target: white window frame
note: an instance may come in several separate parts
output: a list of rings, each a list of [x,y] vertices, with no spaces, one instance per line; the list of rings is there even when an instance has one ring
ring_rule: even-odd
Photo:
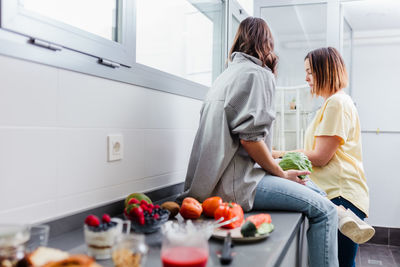
[[[0,0],[0,54],[91,75],[118,81],[201,100],[205,97],[209,87],[160,70],[136,63],[136,0],[121,0],[122,6],[122,39],[120,43],[115,42],[55,20],[26,11],[18,5],[18,0]],[[222,16],[213,16],[217,21],[214,27],[214,36],[222,36],[219,41],[214,40],[214,47],[213,78],[217,77],[223,70],[226,62],[228,51],[228,31],[231,27],[232,16],[239,14],[239,22],[247,16],[242,17],[244,10],[235,0],[215,0],[222,5]],[[205,8],[202,12],[206,15],[208,11]],[[219,52],[221,56],[216,56]]]
[[[232,36],[235,36],[236,32],[235,33],[236,29],[234,29],[233,24],[234,19],[236,19],[240,22],[241,22],[250,15],[247,14],[247,13],[236,0],[228,0],[226,3],[226,11],[225,30],[225,34],[224,53],[225,57],[224,58],[224,62],[228,58],[230,50],[234,40],[233,40]],[[225,66],[226,68],[226,64],[224,64]]]
[[[53,50],[70,49],[99,58],[100,63],[109,62],[126,66],[132,66],[134,62],[135,40],[126,33],[133,31],[134,23],[134,18],[129,15],[128,11],[133,9],[134,1],[122,0],[117,1],[122,5],[122,39],[120,43],[112,41],[69,25],[24,9],[19,3],[20,0],[1,0],[1,26],[3,29],[29,37],[32,44],[41,45]]]

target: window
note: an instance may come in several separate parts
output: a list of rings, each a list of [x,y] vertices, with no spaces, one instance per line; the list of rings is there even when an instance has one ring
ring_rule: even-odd
[[[246,13],[236,0],[106,0],[0,0],[0,39],[2,43],[0,53],[6,55],[105,78],[199,99],[203,99],[208,89],[219,74],[224,70],[228,52],[228,48],[241,20],[245,18]]]
[[[254,0],[237,0],[237,1],[250,16],[253,16],[254,2]]]
[[[318,3],[314,4],[299,4],[295,5],[267,6],[260,7],[260,15],[267,23],[271,29],[275,44],[275,51],[279,58],[277,82],[278,86],[291,86],[304,84],[304,58],[309,51],[326,45],[327,41],[327,4],[323,3]],[[282,23],[282,18],[285,18],[285,23]]]
[[[2,28],[14,32],[27,36],[31,38],[31,43],[46,47],[52,50],[60,50],[65,48],[91,55],[99,58],[101,62],[108,62],[115,67],[121,64],[128,66],[133,65],[134,55],[134,40],[127,34],[132,31],[134,24],[132,17],[127,15],[127,11],[132,8],[132,1],[128,0],[101,0],[103,1],[89,0],[82,1],[76,0],[3,0],[1,8],[1,22]]]
[[[353,41],[353,31],[350,25],[347,20],[343,17],[343,24],[342,22],[343,30],[342,50],[341,53],[342,55],[345,63],[349,78],[348,85],[345,89],[345,90],[348,94],[352,95],[352,63]]]
[[[20,6],[26,10],[35,12],[46,17],[50,18],[86,31],[102,37],[106,39],[118,42],[120,39],[117,33],[120,26],[120,18],[117,13],[118,1],[114,0],[104,0],[100,1],[96,0],[56,0],[25,0],[20,2]],[[97,7],[94,13],[93,11],[93,7]],[[90,13],[90,20],[86,19]]]
[[[233,44],[234,38],[241,22],[242,21],[248,16],[247,12],[243,9],[241,5],[235,0],[231,0],[230,2],[229,0],[229,9],[228,16],[229,14],[228,21],[228,27],[227,32],[228,30],[228,36],[227,51],[229,52],[230,49]]]
[[[211,0],[206,6],[207,1],[203,1],[203,5],[195,5],[186,0],[137,0],[136,58],[136,62],[207,86],[211,86],[213,79],[213,66],[219,69],[218,64],[213,64],[213,60],[219,62],[219,53],[214,53],[214,49],[219,51],[222,44],[222,34],[221,30],[222,20],[222,2],[212,4]]]

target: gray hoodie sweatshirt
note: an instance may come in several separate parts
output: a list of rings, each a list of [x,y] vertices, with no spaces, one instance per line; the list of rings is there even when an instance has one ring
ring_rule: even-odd
[[[202,202],[207,198],[213,196],[219,196],[226,202],[231,201],[240,204],[245,211],[251,210],[255,195],[255,190],[258,183],[266,173],[263,169],[254,167],[255,163],[241,145],[239,140],[254,141],[264,140],[271,149],[271,135],[270,131],[272,123],[275,118],[274,103],[275,79],[273,74],[269,68],[263,67],[259,59],[240,52],[234,52],[228,67],[216,80],[208,93],[201,109],[201,114],[199,126],[194,142],[187,172],[184,190],[179,199],[189,196],[193,197]]]

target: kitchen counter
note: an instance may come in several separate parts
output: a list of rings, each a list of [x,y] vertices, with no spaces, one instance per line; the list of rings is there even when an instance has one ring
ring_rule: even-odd
[[[229,266],[258,266],[266,266],[270,267],[275,266],[289,267],[302,266],[306,266],[307,257],[306,254],[304,217],[301,213],[289,212],[270,212],[275,229],[266,239],[253,243],[234,243],[233,251],[235,254],[232,262]],[[49,240],[49,246],[67,251],[71,253],[85,253],[86,249],[84,242],[83,229],[79,229],[61,235]],[[160,231],[152,234],[146,235],[146,242],[149,247],[149,251],[146,262],[146,267],[161,267],[160,253],[162,237]],[[209,253],[210,255],[207,266],[221,266],[217,253],[221,251],[223,244],[223,240],[215,240],[211,238],[209,242]],[[97,261],[104,267],[113,267],[112,260]]]

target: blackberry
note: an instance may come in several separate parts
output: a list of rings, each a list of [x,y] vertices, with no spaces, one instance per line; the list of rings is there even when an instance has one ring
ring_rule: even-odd
[[[162,214],[166,214],[169,212],[165,209],[161,209],[160,212],[161,216]]]
[[[152,216],[147,212],[144,213],[144,218],[147,219],[145,218],[149,218]]]

